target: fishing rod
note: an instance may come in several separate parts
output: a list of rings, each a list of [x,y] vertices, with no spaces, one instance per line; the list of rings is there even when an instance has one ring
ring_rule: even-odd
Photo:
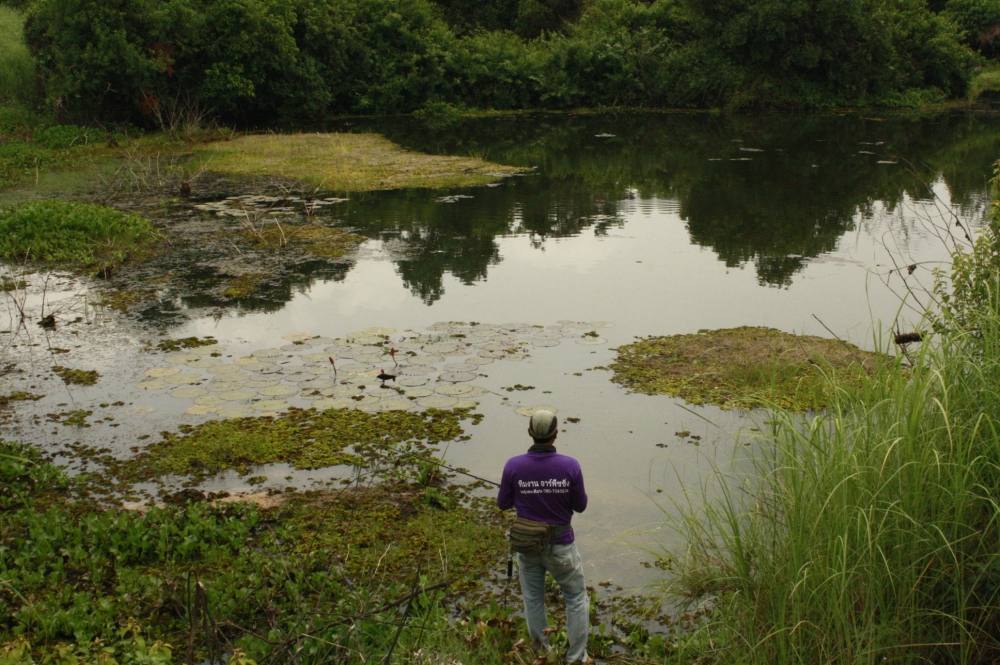
[[[426,462],[445,469],[452,472],[472,478],[476,480],[484,482],[495,487],[500,487],[500,484],[494,481],[451,466],[432,458],[422,457],[421,459]],[[407,453],[396,458],[397,461],[410,457],[421,455],[421,453]]]

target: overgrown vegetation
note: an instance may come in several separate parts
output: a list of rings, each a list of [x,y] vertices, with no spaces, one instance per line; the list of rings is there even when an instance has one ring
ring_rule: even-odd
[[[922,0],[796,1],[623,0],[563,1],[520,0],[513,12],[509,0],[489,2],[410,0],[245,0],[234,5],[200,0],[130,3],[127,8],[79,0],[40,0],[33,4],[26,30],[50,106],[65,117],[83,120],[130,121],[169,129],[211,118],[243,124],[289,124],[320,120],[333,113],[406,113],[441,102],[476,108],[559,108],[614,105],[709,107],[804,106],[923,103],[963,95],[976,55],[961,41],[977,44],[990,19],[975,8],[990,0],[952,0],[932,9]]]
[[[848,343],[811,336],[794,335],[767,328],[744,327],[700,332],[696,334],[645,338],[619,348],[617,357],[610,367],[614,372],[613,380],[636,392],[673,395],[695,404],[711,403],[726,408],[782,407],[797,410],[815,410],[828,405],[836,388],[831,381],[835,376],[839,389],[858,385],[878,363],[879,355],[863,351]]]
[[[167,339],[159,341],[156,345],[157,350],[165,352],[171,352],[200,347],[217,345],[217,340],[213,337],[209,336],[201,337],[191,337]]]
[[[405,443],[440,442],[455,439],[462,435],[461,420],[471,416],[466,412],[431,410],[417,413],[390,411],[371,414],[349,409],[315,410],[292,409],[279,418],[262,417],[213,421],[194,427],[184,426],[178,434],[166,434],[162,441],[152,445],[125,467],[129,476],[149,478],[167,474],[204,476],[231,468],[245,472],[253,466],[284,461],[296,468],[312,469],[343,464],[367,465],[366,456],[381,456]]]
[[[158,236],[150,222],[135,215],[99,205],[59,201],[42,201],[28,203],[0,211],[0,259],[103,273],[110,272],[131,258],[149,251]]]
[[[70,368],[60,365],[52,366],[52,371],[56,374],[68,385],[94,385],[98,381],[99,373],[95,370],[86,370]]]
[[[1000,277],[997,265],[997,208],[994,204],[990,226],[971,250],[956,254],[950,281],[939,283],[938,292],[950,294],[934,317],[938,333],[903,372],[902,362],[881,364],[861,386],[832,390],[830,408],[808,420],[784,411],[773,414],[771,435],[756,456],[749,496],[727,493],[704,514],[684,521],[689,556],[680,568],[682,588],[688,593],[714,596],[715,611],[701,638],[716,646],[711,658],[718,663],[819,663],[926,662],[980,665],[1000,659],[1000,556],[996,553],[1000,531]]]
[[[441,650],[463,659],[476,646],[502,650],[513,645],[513,622],[494,605],[469,610],[467,626],[453,629],[446,608],[459,601],[482,571],[496,564],[503,550],[495,510],[455,489],[430,487],[401,481],[375,487],[294,496],[267,511],[248,504],[197,501],[136,512],[102,508],[76,496],[75,485],[28,446],[0,442],[0,662],[21,664],[94,662],[189,663],[232,656],[229,663],[240,662],[237,652],[260,663],[296,661],[306,663],[354,662],[357,654],[398,654],[392,662],[411,662],[418,648]],[[448,506],[426,500],[430,489],[452,498]],[[490,618],[491,626],[479,625],[478,618]]]

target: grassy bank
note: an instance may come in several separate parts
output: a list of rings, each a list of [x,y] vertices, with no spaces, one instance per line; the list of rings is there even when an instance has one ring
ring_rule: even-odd
[[[748,494],[730,493],[704,516],[684,522],[690,550],[680,573],[685,593],[712,595],[716,610],[702,637],[714,647],[713,662],[758,664],[995,663],[1000,656],[1000,319],[1000,248],[995,219],[973,253],[957,256],[944,312],[934,316],[942,333],[926,344],[910,368],[899,363],[878,368],[867,381],[849,390],[835,389],[828,411],[807,421],[788,413],[775,413],[772,432],[755,457],[755,478]]]
[[[405,150],[377,134],[269,134],[244,136],[233,140],[212,142],[197,146],[194,151],[204,170],[242,176],[276,176],[305,182],[325,190],[349,192],[409,188],[440,188],[482,185],[523,170],[487,162],[476,158],[429,155]]]

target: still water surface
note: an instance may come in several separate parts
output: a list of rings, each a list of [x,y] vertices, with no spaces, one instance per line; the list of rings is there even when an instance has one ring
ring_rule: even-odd
[[[329,209],[330,219],[366,237],[356,256],[335,270],[306,266],[293,281],[232,306],[181,293],[143,314],[152,322],[171,312],[168,336],[214,335],[227,351],[243,354],[288,343],[282,339],[300,332],[336,338],[371,326],[420,331],[445,320],[549,325],[562,320],[601,322],[602,345],[563,343],[533,350],[529,358],[484,366],[480,385],[495,392],[481,398],[482,424],[471,428],[472,440],[448,446],[445,461],[495,479],[505,459],[527,447],[526,420],[514,407],[553,404],[564,419],[558,446],[582,461],[591,507],[575,522],[592,583],[608,578],[634,589],[662,575],[639,564],[646,550],[681,545],[663,524],[674,502],[698,497],[717,470],[731,471],[764,415],[727,413],[666,398],[627,394],[600,368],[613,358],[613,349],[639,336],[693,332],[700,329],[758,325],[799,333],[841,337],[873,349],[876,335],[898,319],[905,330],[916,317],[901,303],[901,267],[915,265],[910,285],[930,284],[930,271],[947,257],[948,232],[982,223],[992,162],[1000,155],[1000,120],[992,115],[954,114],[921,119],[783,116],[728,118],[699,114],[530,116],[469,120],[437,128],[407,120],[341,125],[336,129],[380,131],[408,148],[447,154],[472,154],[533,170],[489,187],[450,191],[408,191],[353,195]],[[74,403],[131,396],[131,425],[118,429],[97,425],[79,436],[126,451],[139,431],[154,433],[182,422],[197,422],[176,404],[136,397],[134,387],[150,363],[139,350],[140,331],[124,336],[118,330],[90,354],[109,381],[73,394]],[[66,433],[20,422],[18,435],[53,446],[66,442]],[[205,484],[212,489],[241,487],[244,481],[229,474]],[[274,468],[269,475],[280,486],[288,469]],[[307,483],[319,473],[297,473],[294,482]],[[504,392],[517,383],[533,390]]]

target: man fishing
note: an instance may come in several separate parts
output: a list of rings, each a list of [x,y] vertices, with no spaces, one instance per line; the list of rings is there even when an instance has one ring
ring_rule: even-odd
[[[527,453],[510,458],[504,466],[497,502],[500,509],[514,508],[518,516],[510,531],[511,549],[516,552],[528,632],[537,649],[548,650],[546,610],[544,604],[545,574],[550,573],[561,587],[566,607],[568,647],[566,661],[570,663],[590,662],[586,651],[589,629],[589,605],[580,556],[570,523],[574,512],[583,512],[588,504],[581,467],[576,459],[556,452],[554,444],[558,431],[558,419],[551,410],[538,410],[531,417],[528,431],[534,442]]]

